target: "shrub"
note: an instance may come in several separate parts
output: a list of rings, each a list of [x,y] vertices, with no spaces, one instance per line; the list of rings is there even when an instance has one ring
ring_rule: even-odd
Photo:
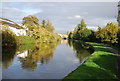
[[[16,47],[16,41],[15,36],[16,36],[13,32],[8,29],[4,31],[2,31],[2,47]]]
[[[112,23],[108,23],[107,25],[96,32],[95,35],[98,40],[101,40],[101,42],[113,43],[117,43],[118,37],[117,39],[118,26],[117,25]]]

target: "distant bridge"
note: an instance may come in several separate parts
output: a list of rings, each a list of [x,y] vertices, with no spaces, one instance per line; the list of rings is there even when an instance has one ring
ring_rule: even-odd
[[[62,34],[57,34],[60,35],[62,39],[67,39],[68,37],[68,35]]]
[[[12,21],[5,18],[0,17],[0,25],[10,25],[8,26],[13,27],[17,29],[25,29],[23,27],[19,25]]]

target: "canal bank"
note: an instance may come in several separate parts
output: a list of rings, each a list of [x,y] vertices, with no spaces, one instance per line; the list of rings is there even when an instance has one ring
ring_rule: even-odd
[[[75,70],[65,77],[64,80],[67,79],[82,79],[82,80],[83,81],[83,79],[105,79],[109,79],[109,81],[115,79],[117,79],[116,73],[116,69],[115,65],[116,67],[115,62],[116,62],[115,55],[115,54],[111,52],[108,48],[101,45],[97,43],[91,43],[89,42],[88,44],[92,45],[95,49],[94,53],[87,59],[89,60],[87,60],[80,66]]]

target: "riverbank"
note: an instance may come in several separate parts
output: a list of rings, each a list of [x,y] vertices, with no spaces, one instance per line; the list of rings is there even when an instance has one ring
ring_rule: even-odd
[[[41,37],[37,39],[35,37],[31,36],[24,36],[22,35],[18,36],[15,34],[13,34],[15,33],[10,30],[1,31],[0,35],[2,35],[2,45],[1,46],[5,48],[9,48],[14,47],[15,48],[20,46],[21,45],[25,45],[29,46],[29,44],[31,44],[35,46],[36,45],[43,43],[52,43],[61,41],[61,38],[57,33],[51,32],[48,31],[43,28],[40,28],[45,30],[40,30],[44,32],[40,32],[39,36]]]
[[[108,48],[101,45],[97,43],[89,43],[91,42],[87,43],[91,45],[95,48],[95,52],[87,59],[89,60],[85,60],[87,61],[81,65],[74,71],[64,78],[64,80],[67,79],[109,79],[109,81],[113,79],[117,79],[116,73],[116,69],[115,65],[116,67],[115,62],[116,62],[115,55],[115,54],[111,52]]]

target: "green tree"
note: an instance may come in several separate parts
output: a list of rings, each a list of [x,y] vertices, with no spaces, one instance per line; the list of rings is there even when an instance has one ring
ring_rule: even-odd
[[[23,20],[22,24],[28,28],[28,32],[27,30],[29,36],[30,34],[31,36],[31,32],[34,31],[32,30],[39,27],[40,26],[38,22],[39,21],[37,17],[29,15],[29,16],[23,18]]]
[[[98,25],[98,31],[102,30],[101,29],[100,25],[99,27]]]
[[[68,39],[72,39],[72,31],[70,31],[68,35]]]
[[[41,26],[45,28],[46,26],[46,20],[43,19],[41,24],[43,25]]]
[[[118,26],[117,25],[112,23],[108,23],[105,27],[101,28],[100,30],[95,33],[97,39],[98,38],[100,40],[102,41],[100,42],[106,42],[113,43],[117,43],[118,37],[117,39]]]
[[[54,28],[52,25],[52,24],[49,20],[46,22],[46,26],[45,29],[46,29],[50,32],[54,32],[55,29]]]
[[[68,36],[70,37],[68,38],[79,40],[85,40],[85,41],[89,40],[89,37],[92,33],[92,31],[87,28],[86,29],[86,25],[83,19],[81,20],[81,24],[78,24],[78,27],[73,30],[75,31],[70,32]]]
[[[78,29],[79,30],[85,27],[86,27],[86,25],[84,21],[84,19],[82,19],[80,24],[77,25]]]
[[[92,31],[86,28],[82,28],[79,32],[80,38],[81,40],[85,40],[86,41],[90,39],[88,38],[92,33]]]

